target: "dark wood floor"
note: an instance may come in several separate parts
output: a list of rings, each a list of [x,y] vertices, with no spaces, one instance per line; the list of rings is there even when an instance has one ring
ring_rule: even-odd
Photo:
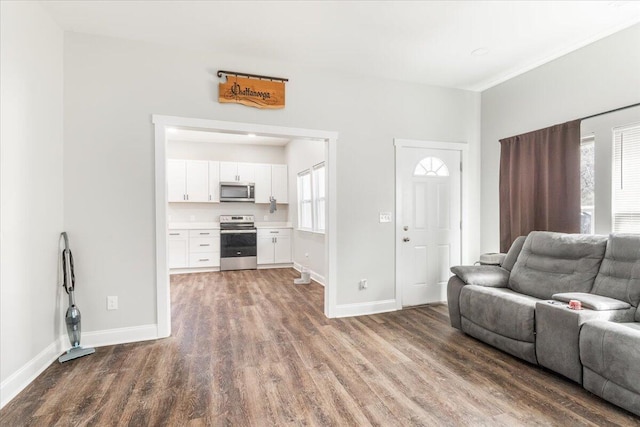
[[[462,334],[449,326],[446,305],[435,305],[378,315],[329,320],[322,315],[323,289],[320,285],[296,286],[291,283],[297,272],[285,269],[172,276],[173,336],[163,340],[98,348],[96,354],[61,365],[57,361],[0,412],[0,426],[46,425],[216,426],[319,425],[353,426],[528,425],[640,425],[640,419],[594,396],[568,380],[514,358]]]

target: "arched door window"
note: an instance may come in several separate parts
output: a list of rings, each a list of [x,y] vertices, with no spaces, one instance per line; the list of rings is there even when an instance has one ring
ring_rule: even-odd
[[[436,157],[426,157],[419,162],[414,171],[414,176],[433,176],[444,177],[449,176],[449,171],[447,167],[442,160]]]

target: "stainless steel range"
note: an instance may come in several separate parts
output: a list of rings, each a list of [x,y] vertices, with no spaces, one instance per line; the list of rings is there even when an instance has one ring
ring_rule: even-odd
[[[254,222],[254,215],[220,215],[220,238],[221,246],[220,271],[232,270],[257,269],[257,232]]]

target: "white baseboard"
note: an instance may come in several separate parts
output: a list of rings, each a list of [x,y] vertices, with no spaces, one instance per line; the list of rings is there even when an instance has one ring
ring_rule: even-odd
[[[386,300],[370,302],[337,305],[334,310],[335,317],[349,317],[374,314],[393,311],[397,311],[397,304],[395,299]]]
[[[82,346],[97,347],[143,341],[158,339],[158,330],[156,324],[152,324],[133,327],[120,328],[114,329],[82,333]]]
[[[187,274],[192,273],[220,272],[220,267],[205,267],[203,268],[188,268],[170,269],[169,271],[169,275]]]
[[[292,268],[294,264],[290,263],[282,263],[278,264],[258,264],[257,267],[258,270],[265,269],[273,269],[288,268]]]
[[[314,271],[309,269],[306,269],[309,271],[311,278],[312,279],[317,282],[323,286],[325,286],[325,280],[324,276],[320,275]],[[302,271],[302,265],[294,262],[293,268],[297,271],[300,272]]]
[[[40,353],[0,384],[0,409],[8,403],[33,381],[40,374],[53,363],[70,347],[66,331]],[[82,347],[97,347],[158,339],[157,324],[140,326],[82,333],[81,338]]]
[[[0,385],[0,409],[8,403],[26,387],[65,351],[65,341],[68,339],[66,334],[57,339],[32,359],[11,375],[4,381]]]

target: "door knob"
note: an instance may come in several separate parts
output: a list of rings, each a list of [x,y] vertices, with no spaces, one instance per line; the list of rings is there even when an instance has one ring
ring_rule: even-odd
[[[409,242],[410,240],[410,238],[408,237],[404,237],[403,240],[405,242]]]

